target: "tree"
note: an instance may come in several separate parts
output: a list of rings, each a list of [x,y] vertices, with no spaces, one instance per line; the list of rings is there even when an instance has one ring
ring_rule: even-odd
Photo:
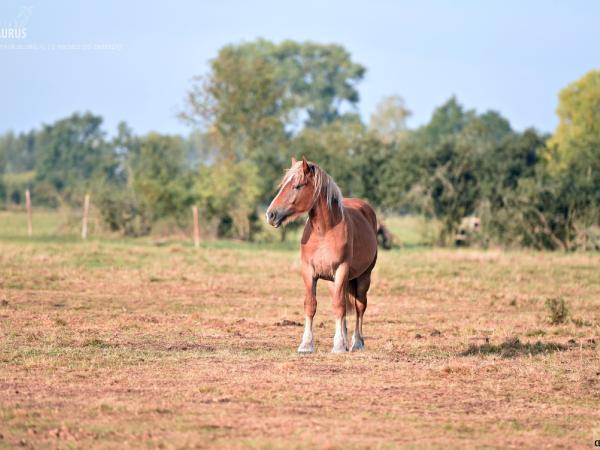
[[[266,201],[291,156],[290,136],[299,132],[304,127],[318,128],[342,119],[353,120],[354,115],[348,113],[358,102],[358,93],[355,87],[364,74],[364,67],[352,62],[349,53],[341,46],[287,41],[277,44],[262,40],[249,43],[225,46],[211,63],[210,73],[204,77],[197,78],[187,98],[187,110],[181,117],[206,129],[221,157],[237,161],[248,159],[261,169],[261,200]],[[298,120],[303,120],[302,126],[298,124]]]
[[[5,138],[3,135],[0,139],[0,201],[4,202],[6,195],[6,189],[4,180],[4,176],[6,163],[6,148],[4,144]]]
[[[201,164],[195,184],[195,195],[199,206],[209,220],[217,219],[218,223],[217,228],[218,235],[222,237],[232,237],[244,239],[252,239],[253,223],[255,219],[256,203],[260,194],[260,178],[257,168],[248,161],[235,162],[228,160],[224,160],[210,166]]]
[[[362,194],[360,175],[357,171],[354,159],[358,148],[365,132],[364,126],[359,122],[337,121],[319,128],[306,128],[297,135],[291,143],[297,158],[304,156],[308,159],[316,162],[333,177],[341,189],[344,195],[349,197]]]
[[[475,208],[479,187],[476,181],[474,170],[476,162],[476,147],[470,144],[469,133],[461,134],[474,115],[471,111],[465,112],[454,96],[433,112],[430,122],[416,131],[409,145],[403,146],[407,153],[401,156],[398,162],[403,163],[400,167],[396,164],[400,177],[404,176],[412,182],[403,184],[407,190],[404,194],[409,204],[425,215],[439,219],[443,224],[440,242],[447,243],[463,217],[472,213]]]
[[[259,41],[248,46],[258,48],[260,53],[269,60],[274,60],[274,64],[277,69],[277,82],[285,87],[285,94],[297,114],[305,116],[304,125],[310,127],[319,127],[337,120],[344,116],[343,109],[348,108],[354,108],[360,99],[356,86],[363,78],[366,70],[362,65],[353,62],[348,51],[341,46],[333,44],[326,45],[309,42],[300,43],[288,40],[278,44],[272,44],[265,41]]]
[[[163,219],[174,219],[179,226],[185,225],[189,218],[189,208],[193,201],[192,186],[193,182],[188,157],[190,143],[179,136],[171,136],[154,133],[141,137],[135,135],[126,123],[122,122],[118,126],[118,131],[111,143],[116,164],[111,174],[96,182],[94,196],[106,224],[114,231],[120,231],[127,235],[135,236],[148,234],[157,221]]]
[[[77,202],[82,200],[84,191],[91,187],[93,178],[108,176],[114,169],[116,164],[111,147],[105,139],[105,133],[101,130],[102,118],[89,113],[80,114],[76,113],[69,117],[59,120],[51,125],[45,125],[39,136],[39,144],[35,166],[37,187],[44,186],[57,193],[59,197],[70,202]]]
[[[223,48],[211,63],[211,71],[208,76],[198,77],[187,97],[188,111],[181,116],[192,123],[206,127],[225,158],[237,160],[250,157],[264,145],[282,136],[284,132],[284,123],[288,108],[281,100],[283,96],[283,86],[279,86],[276,80],[275,68],[272,63],[241,47],[229,46]]]
[[[130,169],[133,179],[131,183],[136,199],[145,219],[150,224],[163,217],[173,217],[180,220],[188,216],[188,209],[191,205],[193,200],[190,193],[191,183],[191,174],[186,170],[185,159],[185,144],[182,138],[178,136],[161,135],[157,133],[150,133],[140,140],[139,148],[129,158]]]
[[[422,145],[430,147],[438,143],[445,137],[459,133],[474,115],[474,111],[464,111],[463,107],[458,102],[454,95],[449,100],[439,107],[434,110],[430,122],[419,130],[420,138],[423,140]]]
[[[356,143],[352,160],[352,170],[356,173],[355,190],[352,195],[365,199],[373,206],[377,208],[385,208],[389,206],[387,202],[392,194],[393,187],[393,183],[398,179],[396,174],[389,170],[391,161],[395,159],[399,150],[399,144],[395,142],[387,142],[381,139],[380,135],[370,132],[365,132]]]
[[[37,133],[34,129],[28,132],[15,135],[11,130],[0,137],[0,158],[4,158],[4,168],[7,173],[19,173],[34,170]]]
[[[559,124],[553,135],[548,142],[548,147],[545,154],[550,174],[558,177],[569,178],[572,184],[572,188],[579,190],[578,203],[585,201],[591,208],[579,205],[577,215],[590,226],[599,219],[595,213],[591,216],[583,219],[584,211],[593,210],[592,206],[600,205],[600,70],[593,70],[577,81],[569,85],[561,91],[557,113],[559,117]]]
[[[545,156],[549,162],[550,170],[555,173],[569,169],[570,165],[583,167],[587,166],[589,172],[600,169],[600,70],[592,70],[578,80],[570,84],[560,92],[557,112],[559,123],[553,135],[548,142],[548,151]]]
[[[208,134],[199,130],[195,129],[188,136],[186,140],[186,161],[191,170],[196,170],[200,164],[207,163],[212,163],[218,159],[218,151],[215,147]]]
[[[547,163],[548,182],[553,186],[554,202],[550,205],[545,205],[545,211],[552,211],[553,215],[550,221],[545,213],[546,221],[551,224],[556,223],[554,227],[550,226],[556,239],[564,249],[585,248],[600,248],[600,234],[597,229],[600,222],[600,70],[592,70],[578,80],[570,84],[560,92],[557,113],[559,117],[559,123],[553,135],[549,140],[544,156]]]
[[[395,95],[393,96],[385,97],[377,106],[375,111],[371,116],[369,125],[369,129],[379,135],[381,139],[386,142],[390,142],[399,140],[406,136],[407,129],[406,122],[411,113],[405,106],[404,98]]]
[[[546,144],[547,136],[540,134],[531,128],[521,133],[511,133],[504,137],[487,157],[481,161],[482,184],[481,200],[478,209],[478,213],[482,219],[483,232],[492,240],[505,245],[541,248],[555,248],[555,241],[549,237],[550,228],[544,217],[557,202],[551,198],[555,188],[548,185],[548,177],[544,175],[544,170],[540,163],[541,154]]]
[[[407,205],[441,221],[443,225],[439,239],[442,244],[450,242],[463,217],[479,213],[483,204],[491,201],[492,196],[501,196],[509,182],[504,180],[503,163],[507,169],[509,164],[504,158],[507,154],[503,147],[508,139],[514,135],[509,123],[496,112],[490,111],[479,115],[473,111],[465,111],[453,96],[444,104],[435,110],[429,123],[419,129],[405,142],[401,143],[400,148],[391,164],[393,171],[402,182],[392,182],[390,191],[398,193],[398,205]],[[387,204],[391,203],[388,196],[384,200]]]
[[[249,159],[266,171],[261,192],[266,193],[271,187],[287,159],[287,153],[285,125],[289,107],[283,100],[284,87],[276,80],[276,69],[272,62],[260,57],[243,47],[229,46],[222,49],[217,57],[211,63],[211,71],[209,75],[197,79],[187,97],[188,111],[182,115],[183,118],[206,129],[215,147],[219,149],[219,158],[235,161]]]
[[[115,161],[115,167],[110,176],[99,180],[94,187],[93,195],[95,204],[99,207],[100,213],[105,223],[111,231],[119,231],[129,236],[137,236],[146,234],[150,232],[152,223],[147,213],[141,206],[133,187],[134,175],[132,163],[134,159],[140,152],[140,140],[125,122],[120,122],[117,127],[117,135],[110,141]]]

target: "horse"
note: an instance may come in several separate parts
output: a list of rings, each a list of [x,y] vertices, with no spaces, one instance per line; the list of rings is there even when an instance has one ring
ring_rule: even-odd
[[[308,211],[308,216],[301,240],[301,272],[305,290],[304,308],[305,316],[304,332],[298,349],[299,353],[314,353],[313,322],[317,307],[316,290],[318,279],[325,280],[332,298],[335,326],[332,353],[348,352],[346,317],[347,302],[356,310],[356,322],[349,351],[357,351],[365,348],[362,330],[363,318],[367,305],[367,295],[371,282],[371,273],[377,261],[377,219],[374,210],[363,200],[352,198],[343,198],[341,191],[331,176],[316,164],[303,157],[300,162],[292,158],[292,163],[279,185],[279,190],[266,211],[267,222],[275,228],[285,225]]]

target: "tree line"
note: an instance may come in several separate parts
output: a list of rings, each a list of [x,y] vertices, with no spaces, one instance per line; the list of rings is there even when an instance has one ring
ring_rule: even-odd
[[[90,192],[105,224],[110,230],[133,236],[150,234],[157,221],[169,220],[183,228],[189,226],[191,205],[198,205],[204,219],[218,236],[253,240],[261,233],[261,211],[271,198],[291,156],[305,156],[323,166],[337,181],[345,196],[365,198],[382,212],[423,214],[442,223],[438,243],[449,244],[463,217],[479,216],[482,224],[481,243],[549,249],[600,249],[600,71],[594,69],[559,92],[559,125],[551,136],[532,129],[515,131],[508,120],[495,111],[479,112],[465,108],[454,96],[435,109],[428,123],[412,130],[405,125],[410,113],[400,96],[384,98],[366,124],[357,113],[359,98],[358,86],[366,71],[343,46],[289,41],[277,43],[261,40],[222,48],[210,64],[210,72],[194,79],[186,98],[186,106],[179,116],[193,128],[188,136],[151,133],[138,137],[124,121],[110,138],[99,115],[80,112],[26,133],[7,132],[0,136],[0,198],[5,206],[22,203],[24,190],[30,188],[38,204],[78,206],[85,192]]]

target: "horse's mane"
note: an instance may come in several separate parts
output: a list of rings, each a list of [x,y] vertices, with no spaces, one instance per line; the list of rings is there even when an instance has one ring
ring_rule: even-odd
[[[333,207],[334,202],[337,202],[337,206],[343,214],[343,196],[341,190],[330,175],[325,170],[321,169],[318,165],[311,162],[309,165],[313,172],[314,184],[314,197],[315,201],[321,193],[325,194],[327,207],[331,210]],[[286,174],[281,183],[281,187],[292,179],[297,183],[304,182],[305,176],[302,166],[302,161],[297,161],[291,168],[287,170]]]

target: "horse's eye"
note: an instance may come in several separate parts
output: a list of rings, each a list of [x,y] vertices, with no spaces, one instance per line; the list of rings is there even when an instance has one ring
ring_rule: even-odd
[[[306,184],[298,184],[294,186],[293,189],[295,190],[299,190]]]

